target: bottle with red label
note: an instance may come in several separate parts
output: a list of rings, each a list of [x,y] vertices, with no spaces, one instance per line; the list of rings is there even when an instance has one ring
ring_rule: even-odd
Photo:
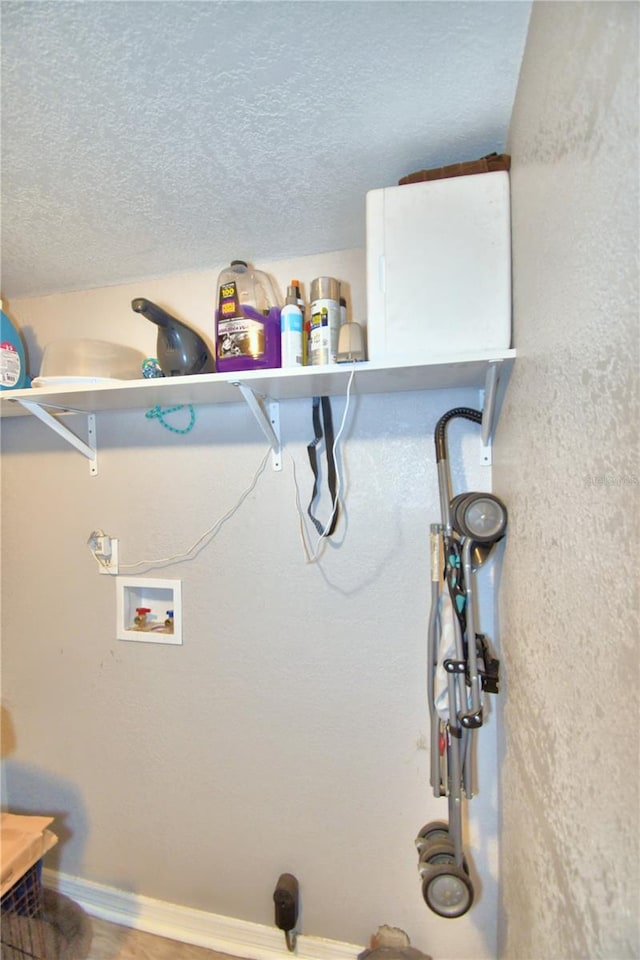
[[[267,274],[251,267],[245,261],[235,260],[218,276],[215,323],[216,359],[216,368],[218,372],[281,367],[281,308],[272,282]]]
[[[25,351],[19,332],[4,312],[0,310],[0,390],[27,388],[30,384],[27,374]]]

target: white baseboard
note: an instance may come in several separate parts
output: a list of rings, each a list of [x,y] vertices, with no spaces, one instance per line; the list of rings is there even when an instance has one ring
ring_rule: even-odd
[[[46,886],[68,896],[82,907],[90,916],[171,939],[204,947],[251,960],[355,960],[365,947],[298,934],[294,954],[287,951],[283,933],[276,928],[201,911],[134,894],[65,874],[45,869],[43,873],[43,881]]]

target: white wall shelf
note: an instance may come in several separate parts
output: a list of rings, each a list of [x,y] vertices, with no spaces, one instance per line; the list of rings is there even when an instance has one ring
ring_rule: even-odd
[[[92,476],[97,472],[97,453],[92,442],[86,451],[74,433],[58,418],[58,414],[84,414],[89,417],[101,412],[131,410],[182,404],[211,405],[246,401],[272,445],[276,459],[280,448],[277,411],[277,402],[284,400],[345,394],[351,371],[355,370],[351,394],[371,394],[458,388],[476,388],[483,392],[484,415],[482,437],[487,459],[500,399],[505,388],[516,354],[515,350],[433,357],[427,362],[358,363],[309,368],[299,368],[126,381],[99,382],[91,384],[64,383],[51,387],[5,392],[0,395],[0,417],[8,417],[35,414],[92,461]]]

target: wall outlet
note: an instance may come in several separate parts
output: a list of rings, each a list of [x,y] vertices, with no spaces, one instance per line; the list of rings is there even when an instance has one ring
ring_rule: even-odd
[[[110,540],[110,554],[107,556],[100,556],[96,551],[96,557],[99,558],[99,573],[103,575],[118,575],[118,539],[105,537],[104,540]]]

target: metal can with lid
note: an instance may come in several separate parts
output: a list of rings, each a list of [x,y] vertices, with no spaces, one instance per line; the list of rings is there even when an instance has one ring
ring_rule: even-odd
[[[330,277],[320,277],[313,280],[310,287],[310,350],[309,361],[312,366],[323,365],[337,362],[340,321],[340,284],[337,279]]]

